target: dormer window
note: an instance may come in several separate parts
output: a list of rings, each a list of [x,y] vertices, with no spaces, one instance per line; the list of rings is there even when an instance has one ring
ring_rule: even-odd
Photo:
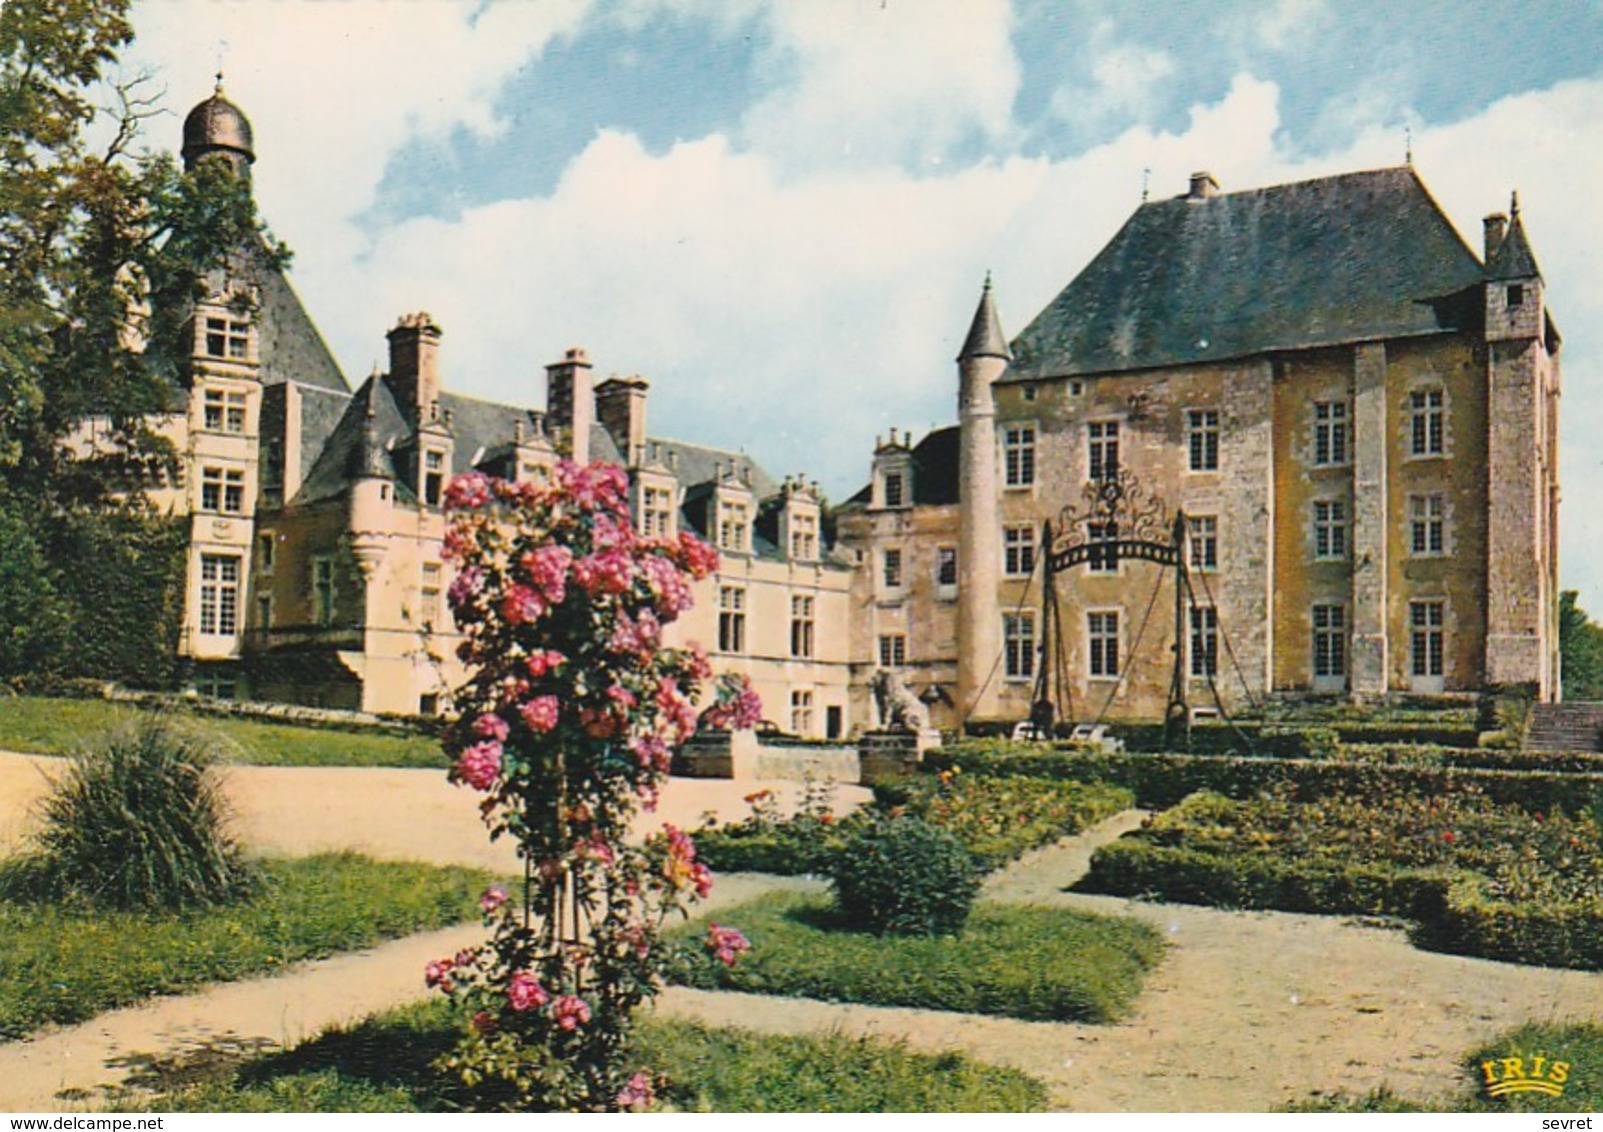
[[[204,346],[206,355],[213,358],[235,361],[246,361],[249,356],[249,323],[242,319],[226,315],[210,315],[205,318]]]
[[[812,514],[793,514],[790,519],[790,557],[795,560],[804,561],[816,559],[818,547],[818,517]]]
[[[884,499],[886,508],[903,507],[905,478],[902,472],[886,472],[884,480]]]
[[[641,532],[645,537],[666,538],[672,533],[672,494],[668,488],[647,486],[641,492]]]
[[[1512,284],[1506,288],[1506,305],[1510,308],[1522,306],[1524,302],[1524,284]]]
[[[439,506],[443,492],[444,474],[444,454],[441,450],[431,449],[425,452],[424,500],[428,506]]]
[[[748,530],[750,519],[748,508],[745,504],[736,502],[722,502],[719,506],[718,547],[723,550],[742,553],[748,549]]]

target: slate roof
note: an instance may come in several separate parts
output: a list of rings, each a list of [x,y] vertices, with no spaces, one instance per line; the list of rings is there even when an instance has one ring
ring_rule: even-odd
[[[1541,273],[1523,227],[1516,199],[1512,212],[1510,227],[1503,240],[1493,252],[1487,264],[1487,277],[1496,280],[1509,280],[1540,277]]]
[[[912,450],[913,504],[918,505],[949,505],[959,503],[959,446],[960,430],[958,426],[948,426],[927,433]],[[847,501],[843,508],[861,509],[866,507],[871,499],[872,485],[865,485]]]
[[[266,384],[290,381],[327,390],[349,392],[350,385],[285,274],[281,270],[263,265],[254,275],[260,303],[256,316],[261,381]]]
[[[343,495],[363,470],[385,470],[395,479],[398,499],[417,498],[394,462],[394,452],[411,447],[415,438],[387,380],[374,375],[354,395],[315,388],[302,388],[302,458],[306,473],[292,501],[296,505],[315,503]],[[527,436],[534,436],[541,413],[528,409],[445,392],[439,398],[442,415],[448,414],[453,441],[452,474],[464,474],[506,453],[521,419]],[[666,465],[670,453],[675,454],[677,480],[694,493],[698,485],[711,484],[718,464],[746,475],[759,501],[777,492],[779,486],[763,468],[745,455],[664,438],[649,438],[648,447]],[[591,425],[590,459],[620,464],[623,458],[610,434],[599,424]],[[371,449],[366,441],[368,405],[372,403],[378,451]]]
[[[992,283],[988,273],[979,303],[964,344],[957,360],[986,356],[1012,360],[1013,354],[1003,333],[992,295]]]
[[[1004,380],[1123,372],[1368,340],[1431,334],[1475,325],[1484,269],[1410,166],[1351,174],[1211,197],[1182,197],[1145,203],[1094,259],[1013,342],[1015,360]]]

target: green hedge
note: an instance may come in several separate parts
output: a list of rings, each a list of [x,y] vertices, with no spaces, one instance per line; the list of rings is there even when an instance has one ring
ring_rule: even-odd
[[[925,765],[937,769],[958,765],[967,773],[1003,776],[1027,776],[1116,784],[1132,791],[1139,806],[1166,809],[1194,792],[1206,790],[1244,801],[1270,790],[1289,791],[1293,800],[1308,801],[1335,794],[1382,799],[1398,792],[1436,795],[1473,785],[1497,803],[1517,805],[1533,813],[1603,806],[1603,774],[1430,765],[1389,765],[1379,760],[1300,760],[1283,758],[1117,753],[1046,749],[1026,744],[991,744],[941,749],[926,755]],[[1497,752],[1472,752],[1483,759]]]
[[[1480,734],[1472,722],[1458,722],[1450,717],[1445,720],[1328,720],[1307,723],[1251,721],[1196,724],[1191,729],[1189,753],[1203,755],[1252,754],[1280,757],[1336,757],[1338,743],[1408,743],[1455,747],[1476,747]],[[1108,732],[1123,741],[1127,752],[1160,753],[1169,751],[1163,724],[1123,723],[1111,725]]]
[[[1334,867],[1317,863],[1240,855],[1227,855],[1156,845],[1135,835],[1099,848],[1078,891],[1149,897],[1201,905],[1329,914],[1397,916],[1411,920],[1410,941],[1425,949],[1531,965],[1603,971],[1603,900],[1559,904],[1511,903],[1490,897],[1483,877],[1432,870],[1358,866]]]
[[[1438,907],[1428,908],[1410,935],[1416,944],[1430,949],[1530,965],[1603,970],[1603,898],[1561,904],[1499,901],[1487,894],[1483,878],[1468,876],[1451,883]]]

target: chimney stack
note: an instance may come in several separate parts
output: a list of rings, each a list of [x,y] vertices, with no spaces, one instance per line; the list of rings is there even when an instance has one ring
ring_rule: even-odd
[[[590,431],[595,412],[595,396],[592,383],[591,366],[586,351],[580,347],[567,349],[562,361],[547,366],[547,419],[557,432],[566,430],[568,437],[568,456],[577,464],[589,463],[589,444]]]
[[[403,412],[414,426],[425,420],[432,419],[437,412],[440,387],[438,368],[439,344],[442,332],[425,311],[399,317],[395,327],[387,333],[389,344],[389,381],[393,392]]]
[[[1220,195],[1220,187],[1219,183],[1212,173],[1204,170],[1193,173],[1190,178],[1190,187],[1187,195],[1188,199],[1195,200],[1211,199]]]
[[[632,466],[642,462],[646,439],[646,401],[649,384],[644,378],[636,375],[626,378],[613,377],[595,388],[597,418]]]
[[[1509,225],[1509,217],[1503,213],[1492,213],[1483,218],[1483,227],[1484,263],[1489,265],[1506,238]]]

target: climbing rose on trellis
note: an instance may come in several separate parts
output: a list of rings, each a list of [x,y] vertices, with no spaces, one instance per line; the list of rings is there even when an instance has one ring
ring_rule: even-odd
[[[644,1108],[654,1096],[650,1069],[627,1063],[632,1011],[656,992],[671,958],[660,934],[666,919],[709,891],[712,878],[687,835],[669,826],[640,846],[624,839],[637,806],[653,809],[673,753],[697,728],[696,700],[711,674],[703,652],[662,648],[661,631],[691,605],[689,581],[716,570],[717,554],[690,534],[671,540],[640,538],[629,521],[626,477],[616,466],[561,463],[551,484],[510,484],[475,473],[452,481],[445,500],[453,513],[445,548],[458,567],[449,595],[471,677],[456,699],[461,715],[445,737],[453,781],[484,794],[479,808],[492,837],[513,836],[526,872],[521,899],[497,885],[479,903],[492,934],[489,944],[429,963],[426,981],[470,1005],[470,1031],[441,1064],[459,1076],[475,1106],[591,1110]],[[709,726],[751,727],[761,707],[743,678],[717,680],[704,720]],[[704,941],[708,952],[728,962],[745,942],[735,931],[719,928]]]

